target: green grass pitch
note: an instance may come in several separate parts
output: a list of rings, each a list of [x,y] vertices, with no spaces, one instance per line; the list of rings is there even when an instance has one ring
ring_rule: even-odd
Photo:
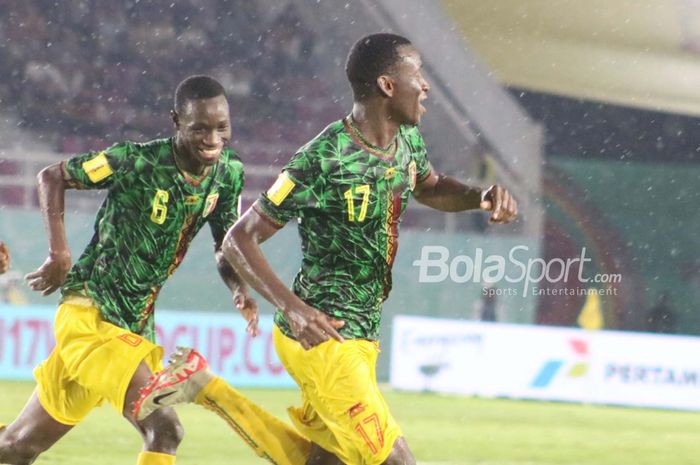
[[[386,398],[420,464],[425,465],[683,465],[700,464],[700,417],[697,413],[471,398],[386,391]],[[132,427],[106,405],[97,409],[53,448],[39,458],[35,464],[108,465],[134,464],[141,445],[140,439]],[[268,463],[254,455],[220,418],[200,407],[188,405],[177,409],[187,433],[178,453],[177,465],[251,465]],[[31,393],[33,383],[0,381],[0,421],[10,422]],[[285,407],[297,402],[298,394],[291,390],[261,390],[244,390],[244,393],[277,415],[286,419]]]

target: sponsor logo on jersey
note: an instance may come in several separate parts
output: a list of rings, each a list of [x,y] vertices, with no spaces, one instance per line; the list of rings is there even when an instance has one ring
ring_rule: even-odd
[[[294,188],[295,184],[289,177],[286,171],[283,171],[278,177],[274,184],[270,188],[267,192],[267,197],[274,205],[279,206]]]
[[[413,191],[416,185],[417,177],[417,169],[416,162],[412,160],[409,164],[408,168],[409,176],[409,188],[412,192]]]
[[[82,164],[82,168],[92,182],[96,183],[110,176],[113,172],[106,157],[104,152],[98,153],[98,155]]]
[[[203,217],[207,217],[215,208],[219,197],[218,191],[207,196],[205,202]]]

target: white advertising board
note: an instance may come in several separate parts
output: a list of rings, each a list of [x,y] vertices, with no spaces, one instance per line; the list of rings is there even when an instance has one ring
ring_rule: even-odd
[[[393,321],[393,331],[390,382],[398,389],[491,396],[665,408],[700,410],[700,338],[606,331],[587,331],[575,329],[484,323],[417,317],[398,316]]]
[[[240,315],[198,312],[182,312],[159,310],[156,324],[157,342],[164,347],[164,354],[166,358],[179,346],[197,347],[207,359],[212,369],[237,387],[291,387],[296,385],[277,357],[272,340],[272,315],[267,314],[260,317],[260,334],[254,339],[244,331],[247,323]],[[12,306],[0,304],[0,379],[31,380],[34,367],[48,356],[55,345],[53,321],[56,308],[47,306]]]

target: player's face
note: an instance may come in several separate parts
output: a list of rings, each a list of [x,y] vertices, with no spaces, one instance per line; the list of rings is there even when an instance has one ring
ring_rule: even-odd
[[[223,147],[231,139],[231,127],[229,113],[229,107],[226,99],[223,95],[212,98],[204,99],[188,100],[181,114],[177,115],[176,125],[180,146],[185,149],[183,155],[189,158],[191,162],[207,166],[215,164],[219,159]]]
[[[398,48],[400,58],[391,74],[394,80],[394,91],[392,97],[392,117],[401,124],[414,125],[418,124],[422,116],[426,111],[421,102],[426,99],[430,87],[422,74],[422,61],[419,53],[413,46],[403,45]]]

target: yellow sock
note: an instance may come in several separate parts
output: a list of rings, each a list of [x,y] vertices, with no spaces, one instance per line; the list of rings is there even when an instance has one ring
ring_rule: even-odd
[[[175,455],[168,454],[155,452],[144,451],[139,454],[137,462],[137,465],[175,465]]]
[[[278,465],[304,465],[310,454],[310,442],[289,425],[255,404],[229,385],[221,377],[215,377],[198,395],[194,402],[213,411],[228,423],[231,428],[253,449],[258,456],[263,457]]]

